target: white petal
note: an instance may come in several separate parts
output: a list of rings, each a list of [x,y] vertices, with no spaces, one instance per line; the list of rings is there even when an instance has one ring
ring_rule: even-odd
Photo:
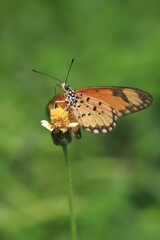
[[[73,123],[70,123],[69,126],[71,128],[73,128],[79,125],[79,123],[75,123],[77,122]]]
[[[52,132],[53,131],[53,127],[49,122],[45,120],[41,120],[41,125],[47,129],[48,130]]]

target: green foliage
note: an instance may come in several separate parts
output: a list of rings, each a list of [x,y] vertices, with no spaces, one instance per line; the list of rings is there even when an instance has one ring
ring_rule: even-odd
[[[0,50],[1,54],[0,63],[1,84],[0,119],[0,224],[0,240],[33,240],[54,239],[59,240],[70,239],[70,224],[69,220],[65,178],[65,170],[62,149],[53,145],[50,135],[40,125],[40,120],[46,119],[45,109],[48,102],[54,95],[55,80],[34,74],[31,69],[36,68],[64,80],[72,57],[76,58],[69,77],[69,82],[73,89],[86,86],[107,85],[116,85],[136,87],[150,92],[154,98],[152,106],[146,110],[119,120],[118,128],[109,135],[97,136],[82,132],[82,139],[73,141],[69,148],[69,153],[72,164],[75,202],[79,239],[135,240],[158,240],[160,235],[160,210],[159,203],[160,199],[159,186],[160,179],[159,116],[159,77],[160,55],[159,49],[160,37],[160,17],[159,12],[160,2],[156,0],[150,1],[117,1],[48,1],[14,1],[10,0],[1,2],[0,15],[0,33],[1,39]]]

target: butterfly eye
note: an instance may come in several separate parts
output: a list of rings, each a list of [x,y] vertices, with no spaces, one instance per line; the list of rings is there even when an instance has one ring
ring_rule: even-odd
[[[66,83],[64,87],[66,91],[67,90],[71,87],[68,86],[70,85]]]

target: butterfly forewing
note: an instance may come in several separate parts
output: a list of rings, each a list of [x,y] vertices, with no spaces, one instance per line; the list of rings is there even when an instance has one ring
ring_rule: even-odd
[[[92,97],[99,100],[99,101],[103,100],[102,101],[106,102],[116,110],[118,114],[118,116],[121,116],[133,113],[142,110],[146,108],[151,104],[153,99],[151,95],[148,93],[144,91],[135,88],[119,87],[93,87],[89,88],[85,88],[79,89],[75,92],[81,94],[81,97],[86,97],[86,95]]]
[[[58,106],[59,106],[64,109],[65,108],[67,107],[67,103],[65,101],[64,93],[59,93],[59,94],[55,96],[55,97],[51,99],[47,106],[47,114],[49,118],[50,114],[50,109],[53,109],[57,107]]]

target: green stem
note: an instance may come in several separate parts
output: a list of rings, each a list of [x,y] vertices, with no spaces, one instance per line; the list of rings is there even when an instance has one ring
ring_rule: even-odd
[[[66,174],[67,182],[68,201],[70,214],[71,228],[72,240],[77,240],[76,230],[76,226],[74,213],[73,206],[73,199],[72,184],[72,180],[71,165],[70,160],[68,158],[68,153],[67,146],[63,146],[63,150],[65,161]]]

